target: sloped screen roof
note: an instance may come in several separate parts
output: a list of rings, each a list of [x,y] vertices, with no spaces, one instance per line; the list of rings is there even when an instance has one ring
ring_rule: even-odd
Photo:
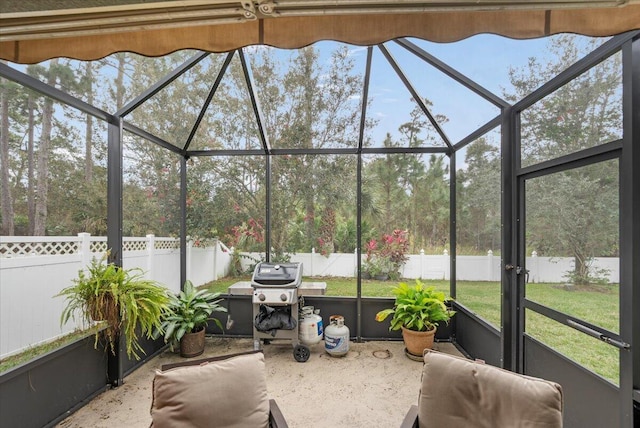
[[[298,48],[322,40],[334,40],[357,45],[371,45],[395,38],[409,36],[437,42],[450,42],[481,33],[492,33],[515,38],[531,38],[564,32],[570,32],[593,36],[607,36],[640,28],[640,1],[601,0],[431,1],[342,0],[218,1],[193,0],[144,2],[132,0],[107,1],[99,0],[58,2],[53,0],[35,1],[4,0],[0,17],[0,58],[18,63],[34,63],[55,57],[66,57],[86,60],[97,59],[118,51],[128,51],[150,56],[160,56],[177,50],[189,48],[213,52],[226,52],[240,47],[261,44],[284,48]]]

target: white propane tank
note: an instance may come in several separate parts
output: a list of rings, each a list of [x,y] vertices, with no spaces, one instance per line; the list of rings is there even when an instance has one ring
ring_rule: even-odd
[[[299,338],[300,342],[306,345],[314,345],[320,342],[323,337],[323,320],[319,314],[320,310],[314,310],[313,306],[304,306],[299,321]]]
[[[325,350],[332,356],[340,357],[346,355],[349,350],[349,341],[350,335],[349,328],[344,325],[344,317],[340,315],[332,315],[330,318],[330,322],[325,331]]]

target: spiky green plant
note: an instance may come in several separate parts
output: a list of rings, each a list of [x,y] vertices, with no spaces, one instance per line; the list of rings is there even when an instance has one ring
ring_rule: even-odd
[[[403,282],[393,289],[392,292],[396,297],[395,303],[393,308],[382,310],[376,314],[376,321],[381,322],[385,320],[389,315],[393,315],[390,324],[390,330],[400,330],[403,326],[408,329],[418,331],[426,331],[431,330],[436,327],[438,323],[443,322],[448,323],[450,319],[455,313],[445,303],[451,299],[440,291],[436,291],[435,287],[425,287],[421,280],[416,280],[415,285],[411,286]]]
[[[85,323],[90,324],[97,320],[106,322],[105,333],[111,352],[115,355],[116,343],[121,334],[124,334],[126,351],[129,358],[141,359],[139,352],[145,353],[139,342],[138,328],[143,337],[151,338],[155,329],[160,327],[163,314],[168,308],[170,294],[166,288],[151,280],[144,278],[144,273],[139,269],[124,269],[106,261],[106,256],[99,260],[94,258],[86,271],[81,269],[73,285],[62,290],[57,296],[66,297],[66,306],[61,315],[61,326],[73,318],[80,316]],[[96,333],[96,347],[98,341],[99,333]]]

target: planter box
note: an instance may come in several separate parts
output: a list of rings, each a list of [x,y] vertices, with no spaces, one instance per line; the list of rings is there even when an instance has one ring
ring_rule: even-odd
[[[62,347],[0,375],[0,425],[10,427],[34,428],[53,426],[86,404],[94,397],[109,388],[107,376],[109,355],[103,347],[94,348],[94,333],[88,336]],[[140,361],[130,360],[125,355],[121,355],[123,375],[127,375],[161,351],[164,346],[162,339],[152,340],[141,337],[141,344],[146,353]]]
[[[90,336],[58,349],[0,375],[0,412],[2,426],[13,427],[34,427],[52,426],[68,415],[84,405],[92,398],[106,389],[107,355],[103,349],[94,349],[94,335]]]

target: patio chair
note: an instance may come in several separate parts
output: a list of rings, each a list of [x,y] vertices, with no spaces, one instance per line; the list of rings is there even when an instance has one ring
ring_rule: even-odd
[[[264,357],[262,351],[250,351],[235,354],[164,365],[156,373],[153,383],[153,399],[151,408],[152,428],[187,426],[192,427],[255,427],[288,428],[287,423],[275,401],[268,398],[267,393]]]
[[[537,378],[521,375],[478,362],[433,351],[426,350],[424,354],[424,364],[418,404],[411,407],[400,428],[461,427],[512,428],[516,427],[543,428],[562,427],[563,396],[561,386],[556,383]]]

